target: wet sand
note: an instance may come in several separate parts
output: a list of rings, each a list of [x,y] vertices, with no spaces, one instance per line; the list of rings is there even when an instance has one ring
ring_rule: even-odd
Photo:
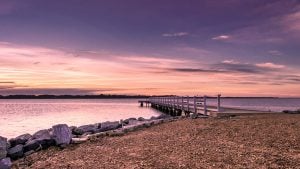
[[[112,168],[218,168],[300,168],[300,115],[284,114],[264,114],[260,115],[249,115],[230,117],[225,117],[202,119],[183,119],[154,126],[130,133],[123,136],[98,138],[82,144],[70,146],[62,150],[54,147],[31,155],[14,163],[14,168]]]

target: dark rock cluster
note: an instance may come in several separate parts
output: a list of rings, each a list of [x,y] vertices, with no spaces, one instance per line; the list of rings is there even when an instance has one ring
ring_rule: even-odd
[[[133,131],[138,128],[144,127],[148,127],[154,124],[159,124],[165,119],[170,119],[174,118],[168,115],[163,114],[157,117],[151,117],[150,119],[146,119],[142,117],[137,118],[130,118],[123,120],[110,122],[110,121],[99,123],[80,126],[79,127],[73,126],[69,127],[68,125],[64,124],[58,124],[51,127],[53,128],[38,131],[32,135],[27,133],[14,138],[8,139],[0,136],[0,169],[9,169],[12,164],[11,160],[15,160],[31,154],[37,151],[48,148],[52,146],[58,146],[64,148],[68,145],[72,143],[80,143],[88,140],[88,136],[92,135],[97,136],[103,135],[116,136],[122,135],[126,132]]]

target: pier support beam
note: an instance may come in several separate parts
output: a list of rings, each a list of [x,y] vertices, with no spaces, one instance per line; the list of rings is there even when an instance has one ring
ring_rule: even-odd
[[[218,94],[217,101],[217,111],[220,112],[221,112],[221,94]]]

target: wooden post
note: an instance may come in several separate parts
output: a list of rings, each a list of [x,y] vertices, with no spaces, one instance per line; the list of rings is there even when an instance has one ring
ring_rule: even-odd
[[[187,96],[187,110],[189,113],[189,96]]]
[[[220,112],[221,110],[221,94],[218,94],[217,103],[218,101],[217,106],[218,104],[217,111]]]
[[[197,114],[197,105],[196,102],[197,104],[196,97],[197,96],[194,96],[194,113]]]
[[[184,111],[184,97],[181,97],[181,107],[183,113]]]
[[[204,115],[207,115],[207,107],[206,100],[207,96],[205,95],[204,94],[203,101],[204,111]]]

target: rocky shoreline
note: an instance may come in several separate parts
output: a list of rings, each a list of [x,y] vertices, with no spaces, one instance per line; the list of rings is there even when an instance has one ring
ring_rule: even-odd
[[[134,131],[140,128],[150,127],[150,126],[177,119],[181,118],[183,117],[174,117],[162,114],[157,117],[152,117],[149,119],[144,119],[143,117],[135,118],[131,118],[124,120],[109,122],[109,121],[100,123],[85,125],[77,127],[75,126],[69,126],[66,124],[58,124],[51,127],[53,128],[38,131],[32,135],[27,133],[19,136],[15,138],[8,139],[0,136],[0,169],[7,169],[11,168],[12,162],[14,160],[28,156],[32,154],[41,150],[47,149],[52,146],[57,146],[63,149],[70,144],[77,144],[88,141],[90,139],[105,136],[118,136],[123,135],[128,132]]]

